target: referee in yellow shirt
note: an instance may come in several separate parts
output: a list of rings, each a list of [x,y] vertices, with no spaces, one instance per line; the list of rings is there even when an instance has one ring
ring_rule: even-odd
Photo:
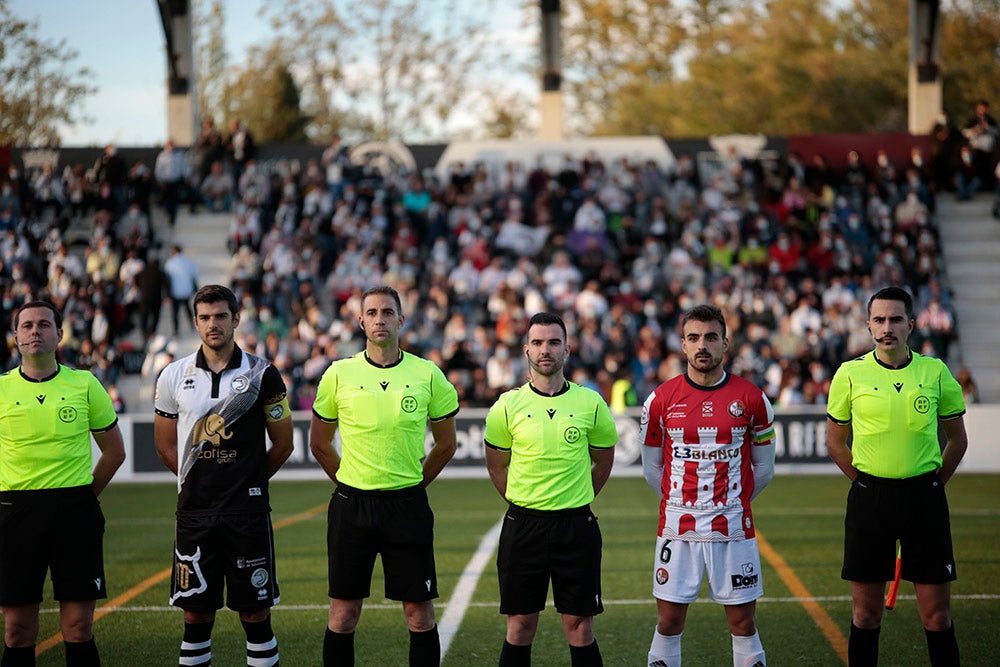
[[[590,667],[604,664],[593,630],[593,617],[603,611],[601,596],[601,561],[602,539],[597,520],[589,506],[610,476],[618,434],[609,407],[599,393],[566,380],[563,368],[569,353],[566,325],[558,315],[542,312],[530,318],[524,349],[530,368],[529,383],[502,394],[487,414],[485,430],[486,462],[493,485],[510,504],[503,523],[497,557],[500,594],[500,613],[507,615],[507,628],[499,662],[502,667],[530,665],[532,645],[551,579],[555,609],[560,613],[573,667]]]
[[[399,332],[405,322],[399,296],[394,288],[384,286],[369,289],[362,294],[359,323],[366,336],[366,349],[350,358],[334,361],[321,378],[313,408],[310,447],[315,459],[337,486],[331,498],[328,515],[328,566],[330,609],[323,649],[324,665],[354,665],[354,632],[362,611],[363,599],[369,596],[375,557],[381,555],[385,578],[385,597],[401,601],[410,634],[409,665],[440,665],[440,644],[432,600],[438,596],[433,547],[433,515],[424,489],[453,457],[456,447],[455,417],[459,408],[457,392],[434,363],[400,350]],[[435,443],[425,457],[424,446],[428,419]],[[342,443],[339,455],[330,444],[339,425]]]
[[[39,630],[39,611],[46,571],[51,570],[54,598],[59,601],[61,631],[65,641],[67,666],[95,666],[101,663],[92,630],[96,600],[108,597],[103,562],[104,517],[97,499],[125,458],[123,440],[111,400],[93,373],[69,368],[57,363],[56,352],[62,337],[62,314],[48,301],[31,301],[22,306],[14,317],[14,336],[21,358],[21,366],[0,376],[0,605],[3,611],[5,648],[1,664],[13,667],[35,664],[35,646]],[[102,453],[95,465],[92,459],[91,434]]]
[[[959,665],[959,652],[950,610],[950,582],[956,579],[948,508],[944,487],[960,463],[968,445],[964,421],[965,405],[961,388],[942,361],[913,352],[906,343],[914,327],[912,299],[904,289],[890,286],[875,293],[868,302],[868,326],[876,347],[873,351],[841,365],[832,381],[828,400],[827,443],[830,456],[852,481],[847,503],[843,578],[852,581],[852,622],[849,643],[849,662],[853,667],[877,664],[879,635],[886,582],[894,578],[897,539],[901,550],[901,578],[914,582],[919,614],[924,627],[932,666]],[[942,451],[938,438],[939,424],[947,440]],[[851,448],[846,443],[853,432]]]

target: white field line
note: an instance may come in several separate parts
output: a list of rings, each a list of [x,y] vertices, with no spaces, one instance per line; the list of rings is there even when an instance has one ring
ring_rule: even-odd
[[[805,601],[828,602],[851,602],[851,596],[817,596],[806,600],[796,597],[765,597],[758,598],[757,604],[797,604]],[[145,613],[180,612],[179,608],[167,605],[157,606],[138,606],[127,605],[119,607],[109,607],[105,609],[119,613]],[[274,609],[277,614],[287,611],[329,611],[329,604],[301,605],[279,604]],[[605,606],[636,606],[653,605],[655,600],[651,597],[647,599],[602,600]],[[956,601],[967,600],[1000,600],[1000,594],[970,594],[958,595],[952,594],[951,599]],[[384,602],[386,603],[365,604],[363,609],[388,610],[399,610],[399,602]],[[464,608],[499,608],[499,601],[472,602],[468,601]],[[897,600],[916,601],[915,595],[900,595]],[[58,613],[58,607],[42,608],[40,613]],[[699,598],[694,604],[716,604],[707,598]],[[448,609],[456,602],[454,594],[447,604]],[[444,634],[442,630],[442,656],[444,651]],[[552,607],[552,600],[547,600],[547,606]],[[441,623],[443,624],[448,613],[447,609]]]
[[[467,610],[472,603],[471,599],[486,566],[496,549],[505,515],[505,512],[496,523],[484,535],[460,577],[438,625],[441,645],[441,659],[445,657],[456,634]]]

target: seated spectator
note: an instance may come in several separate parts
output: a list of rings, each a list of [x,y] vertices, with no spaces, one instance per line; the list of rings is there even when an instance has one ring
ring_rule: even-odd
[[[224,171],[222,161],[216,161],[212,163],[210,172],[206,175],[200,186],[200,191],[205,205],[213,212],[217,213],[230,211],[235,188],[232,174]]]

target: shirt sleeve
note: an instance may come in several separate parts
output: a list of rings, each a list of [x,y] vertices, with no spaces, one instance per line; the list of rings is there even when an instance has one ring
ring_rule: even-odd
[[[589,435],[589,447],[594,448],[607,449],[612,447],[618,442],[618,434],[616,425],[612,414],[609,407],[602,397],[598,393],[597,397],[595,411],[595,423]]]
[[[849,373],[843,363],[835,373],[830,386],[828,397],[827,414],[834,421],[841,424],[851,423],[851,382]]]
[[[313,409],[313,413],[324,422],[334,422],[338,420],[338,411],[336,397],[338,382],[336,363],[333,363],[323,374],[317,388]]]
[[[503,394],[489,410],[485,422],[484,439],[487,445],[499,450],[509,451],[512,447],[512,440],[507,417],[506,394]]]
[[[653,390],[647,398],[641,409],[640,422],[639,442],[644,446],[651,447],[663,447],[663,434],[662,425],[659,413],[659,407],[657,399],[657,390]]]
[[[938,408],[938,419],[946,420],[956,418],[964,414],[966,410],[966,406],[961,386],[948,369],[944,363],[939,361],[941,368],[941,375],[940,400]]]
[[[431,421],[438,421],[455,416],[459,410],[459,404],[457,390],[446,378],[444,374],[438,366],[432,362],[428,362],[431,367],[431,392],[430,403],[428,407],[428,416]]]
[[[775,439],[774,416],[774,411],[772,406],[766,396],[763,392],[759,392],[757,399],[753,404],[755,406],[753,413],[754,445],[769,445],[773,443]]]
[[[156,386],[154,398],[154,409],[156,413],[162,416],[172,418],[176,418],[179,412],[173,389],[173,369],[172,365],[168,365],[160,374],[156,382]]]
[[[89,427],[91,431],[107,431],[117,423],[117,415],[112,402],[107,392],[96,377],[88,372]]]
[[[269,365],[261,378],[260,398],[265,414],[265,419],[269,422],[279,421],[290,416],[290,408],[288,400],[286,387],[280,373],[273,365]]]

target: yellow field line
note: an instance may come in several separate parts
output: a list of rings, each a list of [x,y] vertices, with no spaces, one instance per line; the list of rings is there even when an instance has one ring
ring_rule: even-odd
[[[825,610],[815,599],[784,559],[757,530],[756,537],[761,554],[776,571],[786,586],[805,609],[845,665],[848,663],[848,641],[837,625]]]
[[[94,612],[94,622],[111,613],[157,584],[169,578],[172,572],[172,568],[167,568],[155,574],[139,583],[107,602]],[[274,530],[292,525],[313,518],[327,509],[328,504],[324,503],[297,514],[273,523]],[[35,656],[40,655],[64,640],[60,631],[36,645]]]

